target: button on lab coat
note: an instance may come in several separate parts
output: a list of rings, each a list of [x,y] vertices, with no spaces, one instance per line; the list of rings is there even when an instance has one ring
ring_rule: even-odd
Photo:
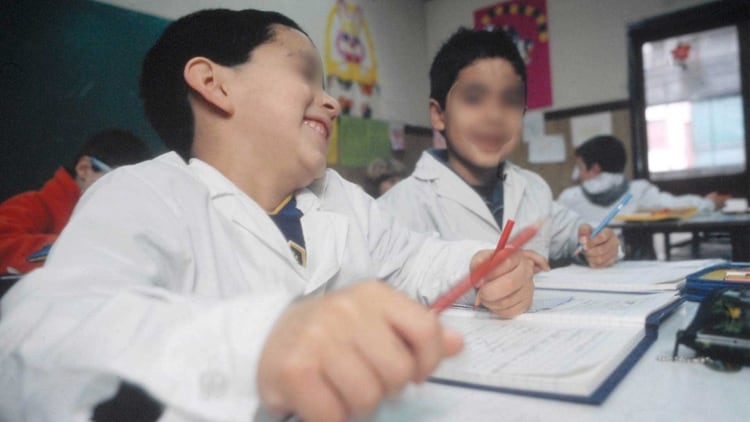
[[[154,160],[116,170],[102,178],[86,192],[43,268],[31,273],[4,297],[0,310],[0,420],[89,420],[92,408],[113,395],[122,380],[136,384],[164,404],[170,420],[249,421],[260,409],[255,383],[255,367],[266,336],[279,314],[293,299],[304,294],[318,294],[369,278],[381,278],[418,299],[429,302],[467,272],[470,258],[482,245],[477,242],[450,243],[408,231],[393,223],[362,190],[329,170],[324,177],[296,194],[307,248],[307,266],[298,266],[283,236],[265,212],[219,172],[197,159],[186,165],[175,153],[168,153]]]

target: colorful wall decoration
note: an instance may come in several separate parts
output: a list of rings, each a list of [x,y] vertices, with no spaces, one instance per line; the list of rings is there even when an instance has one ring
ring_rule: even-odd
[[[342,114],[352,116],[369,118],[377,115],[376,111],[379,97],[376,53],[363,9],[357,4],[344,0],[336,0],[335,4],[329,12],[326,25],[325,56],[325,63],[327,75],[328,92],[338,99],[342,106]]]
[[[528,93],[527,100],[529,109],[533,109],[547,107],[552,105],[552,96],[551,73],[549,50],[548,18],[546,6],[546,0],[510,0],[479,9],[474,12],[474,28],[479,29],[486,29],[503,28],[512,36],[521,55],[526,63],[528,86]]]

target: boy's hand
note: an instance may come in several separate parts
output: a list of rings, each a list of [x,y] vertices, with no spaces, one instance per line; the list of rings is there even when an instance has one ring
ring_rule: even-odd
[[[583,252],[590,267],[597,268],[609,267],[615,263],[617,259],[619,250],[619,240],[614,231],[610,228],[605,228],[601,231],[593,238],[588,238],[593,230],[589,224],[584,224],[579,227],[578,234],[579,240],[584,246]]]
[[[462,347],[462,339],[457,333],[442,328],[436,314],[380,281],[367,281],[323,296],[305,299],[293,304],[280,318],[270,333],[259,360],[257,383],[261,400],[273,412],[281,414],[295,414],[305,421],[341,421],[365,415],[372,411],[383,398],[397,394],[408,382],[423,382],[443,358],[457,354]]]
[[[714,191],[706,195],[705,198],[714,202],[715,210],[721,210],[724,206],[727,200],[731,199],[732,195],[723,195],[718,193]]]
[[[511,255],[485,277],[483,282],[477,292],[483,305],[502,318],[512,318],[526,311],[532,303],[534,289],[533,274],[541,270],[550,270],[546,259],[532,251],[523,250]],[[472,270],[492,255],[493,250],[483,250],[474,255],[471,265]]]

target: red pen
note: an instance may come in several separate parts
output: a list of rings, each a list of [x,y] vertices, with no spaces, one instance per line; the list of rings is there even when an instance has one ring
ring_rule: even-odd
[[[509,219],[506,223],[501,234],[498,244],[490,259],[495,255],[501,250],[504,249],[511,232],[514,225],[514,220]],[[473,307],[474,311],[477,309],[480,303],[480,297],[477,290],[477,293]],[[480,285],[475,287],[478,288],[482,286]]]
[[[535,235],[543,222],[539,222],[527,227],[510,240],[507,247],[492,255],[492,257],[484,262],[477,268],[437,299],[434,303],[430,305],[430,309],[440,313],[451,305],[474,286],[491,271],[499,265],[504,260],[519,249]]]

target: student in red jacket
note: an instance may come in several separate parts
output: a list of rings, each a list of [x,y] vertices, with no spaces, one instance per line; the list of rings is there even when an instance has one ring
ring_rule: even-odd
[[[42,265],[51,246],[67,223],[79,198],[88,187],[114,167],[140,162],[151,157],[150,151],[144,142],[128,131],[117,129],[110,129],[95,134],[80,149],[69,167],[60,167],[40,190],[24,192],[8,199],[0,205],[0,274],[26,273]]]

